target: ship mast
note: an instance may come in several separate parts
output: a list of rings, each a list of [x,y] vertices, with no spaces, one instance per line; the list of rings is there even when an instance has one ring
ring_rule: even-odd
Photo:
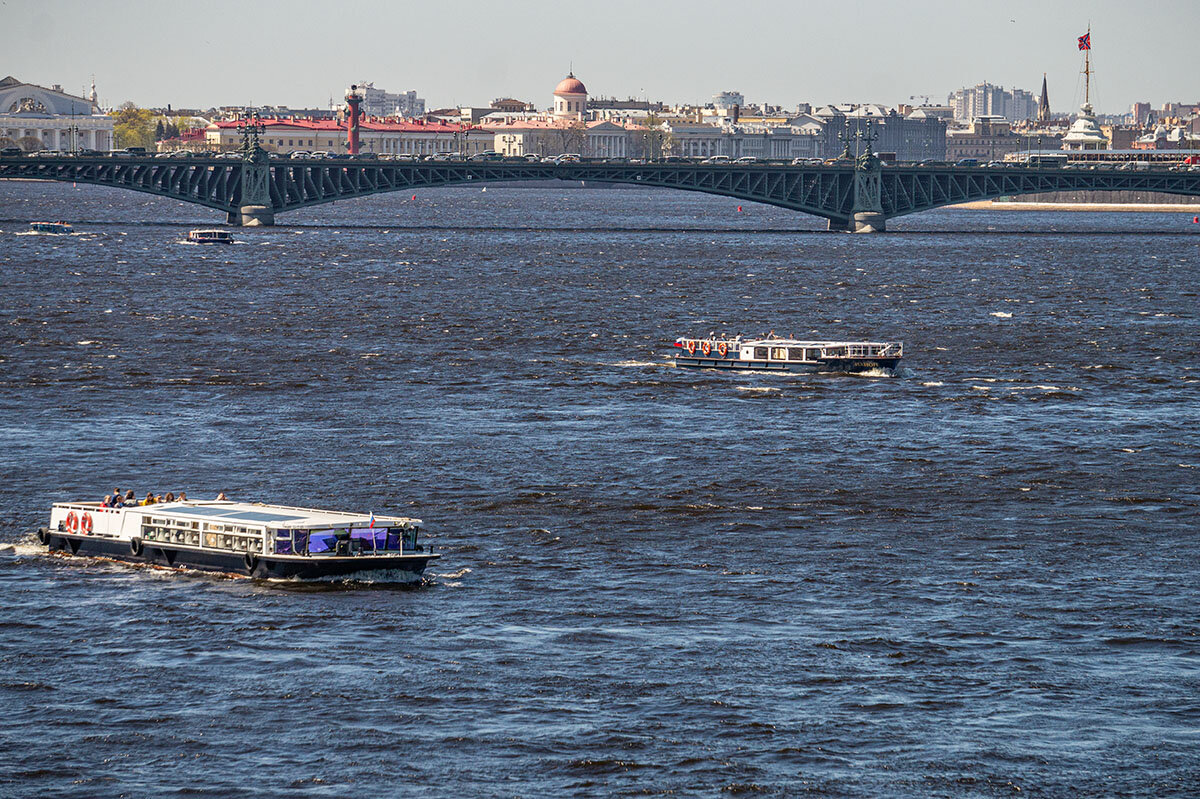
[[[1090,104],[1090,24],[1089,22],[1087,33],[1089,47],[1085,49],[1085,66],[1084,70],[1085,80],[1085,104]]]

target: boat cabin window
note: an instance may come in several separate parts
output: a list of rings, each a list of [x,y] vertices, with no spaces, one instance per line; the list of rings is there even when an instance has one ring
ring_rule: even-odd
[[[768,358],[768,347],[763,346],[761,347],[754,347],[754,359],[765,360]]]
[[[309,531],[307,552],[310,554],[332,554],[336,552],[338,539],[338,531],[334,530],[315,530]]]
[[[820,360],[822,354],[821,349],[817,348],[812,348],[807,350],[807,360]]]
[[[281,554],[342,555],[376,554],[386,552],[399,552],[416,547],[416,528],[387,527],[365,528],[277,531],[275,552]],[[286,552],[280,547],[289,547]]]
[[[788,360],[788,348],[773,348],[771,357],[775,360]]]
[[[353,528],[350,532],[350,549],[352,554],[365,553],[373,553],[377,550],[382,550],[386,548],[387,528]]]

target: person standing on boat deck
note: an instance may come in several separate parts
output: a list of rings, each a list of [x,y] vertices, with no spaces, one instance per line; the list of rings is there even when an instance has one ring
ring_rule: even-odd
[[[123,495],[119,488],[114,488],[112,494],[112,499],[115,507],[120,505],[118,505]]]
[[[105,496],[100,506],[107,508],[112,506],[112,495],[105,495]]]
[[[187,501],[187,499],[186,492],[181,491],[176,501],[183,502]]]
[[[155,500],[153,492],[148,492],[144,500],[140,504],[143,506],[147,506],[155,504]]]
[[[132,506],[136,506],[137,502],[135,493],[133,489],[129,489],[125,495],[124,504]]]
[[[225,492],[222,491],[217,494],[216,501],[228,501]]]
[[[171,503],[175,501],[175,497],[173,492],[168,492],[165,497],[165,502]]]

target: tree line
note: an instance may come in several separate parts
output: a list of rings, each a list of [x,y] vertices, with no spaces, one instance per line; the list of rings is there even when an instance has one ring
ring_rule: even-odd
[[[182,132],[194,126],[189,118],[185,117],[168,118],[148,109],[140,108],[128,100],[110,114],[114,121],[114,142],[116,148],[142,147],[148,150],[154,149],[157,141],[179,138]]]

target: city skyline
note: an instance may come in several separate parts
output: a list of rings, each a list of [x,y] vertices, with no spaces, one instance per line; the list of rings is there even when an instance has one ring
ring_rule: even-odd
[[[800,102],[943,103],[951,91],[983,82],[1037,91],[1045,71],[1055,113],[1074,112],[1083,96],[1075,38],[1091,23],[1093,35],[1093,102],[1100,113],[1125,113],[1134,101],[1190,101],[1195,82],[1181,68],[1192,22],[1200,21],[1200,11],[1186,2],[1171,0],[1131,15],[1122,4],[1104,1],[1045,6],[1025,0],[992,7],[923,0],[898,13],[894,4],[868,3],[813,12],[789,3],[753,3],[732,19],[727,6],[709,2],[644,4],[615,0],[599,10],[537,2],[499,8],[470,1],[436,8],[360,4],[337,16],[332,28],[345,31],[346,47],[334,47],[328,9],[309,1],[242,6],[231,2],[212,2],[202,11],[133,0],[99,7],[72,1],[45,6],[9,0],[0,4],[0,42],[7,57],[0,71],[40,85],[61,84],[69,93],[83,90],[95,75],[102,104],[111,107],[128,100],[147,106],[205,107],[250,104],[320,107],[339,97],[347,84],[365,79],[391,91],[415,90],[430,106],[483,105],[504,94],[544,106],[556,81],[570,69],[584,79],[592,96],[641,97],[669,102],[704,103],[720,90],[741,90],[749,103],[769,102],[791,108]],[[270,46],[254,47],[243,29],[264,31]],[[112,46],[129,41],[170,41],[169,47]],[[190,31],[184,37],[163,37],[174,26]]]

